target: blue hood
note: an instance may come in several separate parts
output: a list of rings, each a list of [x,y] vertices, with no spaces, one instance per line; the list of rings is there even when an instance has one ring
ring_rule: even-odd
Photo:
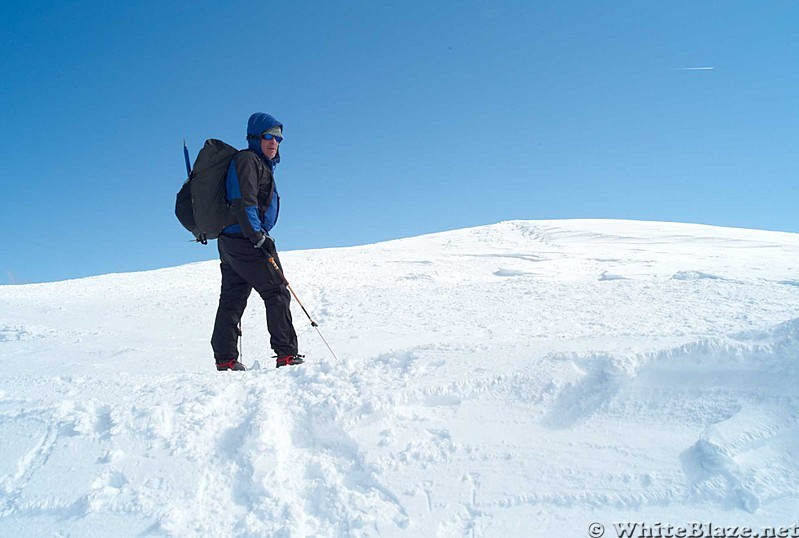
[[[261,133],[273,127],[278,126],[283,130],[283,124],[270,115],[262,112],[258,112],[251,115],[248,122],[247,135],[249,149],[254,151],[274,168],[274,165],[280,162],[279,148],[277,154],[273,160],[267,159],[261,150],[260,137]]]

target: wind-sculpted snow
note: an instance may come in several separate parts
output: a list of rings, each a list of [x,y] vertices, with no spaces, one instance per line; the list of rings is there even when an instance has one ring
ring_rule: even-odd
[[[208,341],[216,300],[216,262],[49,284],[0,287],[0,353],[5,371],[0,381],[0,536],[587,536],[590,523],[712,521],[719,525],[793,525],[799,500],[799,309],[799,236],[691,225],[613,221],[515,221],[497,225],[351,248],[284,253],[287,275],[342,361],[333,361],[300,310],[294,314],[308,362],[303,367],[218,373],[212,370]],[[271,365],[262,310],[255,293],[244,320],[243,362]]]
[[[695,443],[679,456],[687,479],[681,495],[705,501],[712,499],[725,507],[755,512],[765,503],[795,496],[796,481],[799,477],[799,464],[792,455],[799,438],[799,402],[796,398],[799,384],[799,320],[792,320],[753,337],[706,339],[664,351],[623,356],[589,355],[558,358],[575,362],[587,370],[584,378],[560,392],[547,420],[554,427],[574,427],[576,423],[607,417],[620,418],[633,410],[630,420],[642,420],[647,416],[662,423],[695,421],[702,426],[702,432]]]

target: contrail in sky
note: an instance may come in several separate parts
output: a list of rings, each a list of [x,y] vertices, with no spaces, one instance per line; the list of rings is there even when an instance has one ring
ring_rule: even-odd
[[[711,66],[710,66],[707,66],[703,67],[686,67],[672,68],[675,70],[681,70],[696,71],[713,70],[716,68]]]

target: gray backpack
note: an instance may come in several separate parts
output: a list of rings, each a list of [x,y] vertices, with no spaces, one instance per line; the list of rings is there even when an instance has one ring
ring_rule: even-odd
[[[208,139],[198,154],[189,176],[178,193],[175,208],[175,214],[183,226],[194,235],[196,241],[206,245],[209,239],[216,239],[226,227],[236,223],[233,211],[226,199],[226,178],[230,162],[239,150],[219,140]]]

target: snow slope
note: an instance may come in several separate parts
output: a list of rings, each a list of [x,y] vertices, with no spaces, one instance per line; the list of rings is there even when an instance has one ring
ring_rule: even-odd
[[[613,522],[767,526],[799,524],[799,235],[683,224],[600,220],[511,222],[351,248],[288,252],[282,255],[288,278],[341,360],[335,362],[298,308],[294,313],[306,366],[272,369],[262,304],[254,293],[244,319],[243,361],[265,367],[245,373],[215,373],[208,343],[218,295],[217,262],[205,262],[167,269],[36,285],[0,286],[0,536],[587,536],[590,523],[601,522],[613,537]]]

